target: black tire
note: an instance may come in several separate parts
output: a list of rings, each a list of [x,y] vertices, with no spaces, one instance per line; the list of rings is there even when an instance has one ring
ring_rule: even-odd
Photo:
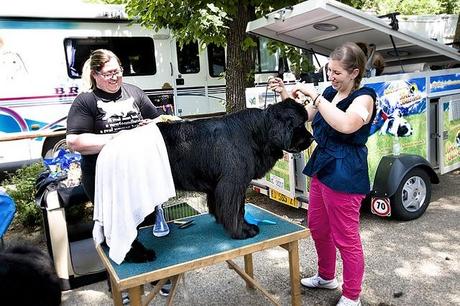
[[[402,180],[395,194],[390,199],[392,211],[392,217],[398,220],[407,221],[416,219],[423,215],[429,205],[431,197],[431,183],[428,174],[420,168],[414,168],[407,173]]]
[[[53,158],[55,153],[61,148],[67,148],[66,139],[66,135],[61,135],[63,136],[59,136],[47,138],[44,142],[42,152],[42,157],[45,158]]]

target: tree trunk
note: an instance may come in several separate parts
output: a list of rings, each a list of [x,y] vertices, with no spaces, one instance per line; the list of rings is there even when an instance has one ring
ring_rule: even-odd
[[[255,7],[241,3],[245,1],[239,0],[237,12],[228,23],[227,50],[226,90],[226,109],[227,113],[238,111],[246,108],[245,95],[245,88],[253,85],[253,78],[250,74],[254,66],[253,54],[251,49],[243,50],[243,42],[246,37],[246,24],[255,17]]]

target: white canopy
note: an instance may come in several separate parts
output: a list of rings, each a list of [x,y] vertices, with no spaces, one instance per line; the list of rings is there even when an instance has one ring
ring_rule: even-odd
[[[400,64],[399,60],[405,64],[419,63],[442,64],[454,62],[460,62],[460,54],[458,50],[412,32],[396,28],[397,24],[392,28],[390,18],[380,18],[376,16],[353,8],[333,0],[309,0],[294,6],[284,8],[248,23],[247,32],[286,43],[322,54],[327,56],[336,47],[347,41],[368,43],[376,45],[376,50],[384,56],[386,67]],[[395,51],[391,37],[399,54],[399,59]]]

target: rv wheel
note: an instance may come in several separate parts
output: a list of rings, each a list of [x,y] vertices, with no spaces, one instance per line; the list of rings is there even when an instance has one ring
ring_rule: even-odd
[[[426,172],[419,168],[414,168],[408,172],[402,180],[395,194],[391,198],[392,216],[396,219],[406,221],[419,218],[425,211],[430,203],[431,193],[431,183]]]
[[[42,157],[45,158],[52,158],[57,151],[61,148],[65,148],[67,147],[65,135],[61,136],[53,137],[46,139],[43,145],[42,153]]]

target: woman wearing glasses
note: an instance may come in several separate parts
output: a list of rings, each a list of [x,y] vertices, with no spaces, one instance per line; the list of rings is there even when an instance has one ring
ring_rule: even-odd
[[[90,57],[85,64],[90,80],[90,90],[79,94],[73,102],[68,114],[67,123],[67,135],[66,140],[69,147],[73,150],[80,152],[82,156],[81,163],[82,176],[81,180],[84,189],[90,200],[94,203],[96,161],[99,153],[105,145],[120,131],[134,128],[158,117],[160,113],[142,90],[135,86],[122,82],[123,69],[120,60],[113,52],[103,49],[99,49],[92,52]],[[137,242],[144,252],[141,258],[145,260],[154,260],[154,251],[147,251]],[[126,256],[126,260],[132,259],[136,261],[137,254],[130,254],[131,250]]]

